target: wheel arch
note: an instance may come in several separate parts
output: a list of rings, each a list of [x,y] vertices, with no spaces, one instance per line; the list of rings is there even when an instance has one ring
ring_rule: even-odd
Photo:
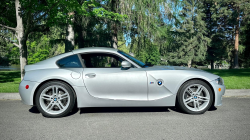
[[[44,81],[39,84],[36,88],[33,95],[33,105],[36,105],[35,97],[36,97],[37,92],[42,85],[48,82],[55,81],[59,81],[64,83],[68,85],[71,89],[75,95],[76,99],[76,105],[77,103],[77,95],[74,89],[71,84],[70,84],[66,81],[59,79],[48,79]]]
[[[176,95],[177,96],[177,95],[179,92],[179,91],[184,84],[190,81],[195,80],[199,80],[204,82],[211,88],[212,92],[212,93],[214,96],[213,97],[213,101],[212,105],[214,105],[215,101],[215,92],[213,87],[210,82],[202,78],[193,78],[189,79],[185,81],[181,84],[181,87],[180,85]],[[176,99],[177,102],[177,97]]]

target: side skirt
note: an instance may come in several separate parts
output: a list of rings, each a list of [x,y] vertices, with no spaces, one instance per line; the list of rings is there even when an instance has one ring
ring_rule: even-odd
[[[86,89],[85,87],[75,86],[73,86],[77,96],[77,106],[78,108],[91,107],[131,107],[150,106],[175,106],[176,95],[172,95],[167,97],[156,100],[144,101],[138,101],[124,100],[120,100],[106,99],[96,98],[90,95],[89,94]]]

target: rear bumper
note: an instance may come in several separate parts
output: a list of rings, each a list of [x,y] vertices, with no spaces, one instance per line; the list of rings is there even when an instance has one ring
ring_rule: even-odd
[[[226,89],[225,85],[220,85],[215,82],[215,81],[211,81],[213,82],[210,82],[213,87],[215,95],[214,93],[215,97],[213,98],[215,99],[214,104],[214,106],[221,106],[222,104],[222,97],[225,93],[225,89]],[[220,91],[218,90],[221,89]]]
[[[33,98],[36,87],[40,84],[36,82],[22,80],[19,86],[19,93],[21,97],[23,103],[27,105],[33,105]],[[27,89],[25,88],[27,84],[28,86],[29,84],[29,88]]]

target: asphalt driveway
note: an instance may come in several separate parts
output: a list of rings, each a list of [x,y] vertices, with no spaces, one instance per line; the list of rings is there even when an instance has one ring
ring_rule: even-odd
[[[223,106],[222,106],[207,112],[202,115],[192,115],[184,114],[173,108],[162,107],[148,108],[88,108],[76,110],[67,117],[53,119],[44,117],[38,112],[36,108],[22,104],[20,100],[0,100],[0,139],[92,139],[105,139],[126,140],[131,139],[142,140],[146,139],[150,140],[185,139],[249,139],[250,135],[250,99],[249,95],[244,97],[223,97]]]

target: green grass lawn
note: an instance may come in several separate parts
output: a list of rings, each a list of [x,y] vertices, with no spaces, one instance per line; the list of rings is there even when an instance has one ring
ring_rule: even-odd
[[[21,77],[20,71],[0,71],[0,93],[9,93],[18,92],[18,88],[19,84],[21,81],[20,75]]]
[[[214,74],[221,76],[223,78],[226,89],[250,89],[250,69],[229,69],[227,70],[205,70],[207,71]]]
[[[250,89],[250,69],[231,69],[227,70],[205,70],[207,71],[220,76],[224,79],[224,83],[225,83],[227,89]],[[18,92],[18,88],[20,81],[20,71],[0,71],[0,93],[9,93]]]

